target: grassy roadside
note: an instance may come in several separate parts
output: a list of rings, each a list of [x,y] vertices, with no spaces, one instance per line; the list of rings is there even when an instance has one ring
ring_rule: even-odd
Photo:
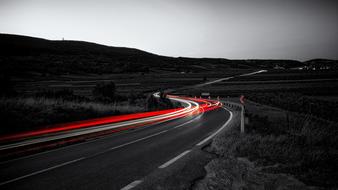
[[[217,155],[217,158],[208,163],[205,167],[207,174],[204,179],[195,184],[194,189],[324,189],[337,188],[338,184],[336,179],[338,174],[334,167],[337,162],[338,146],[337,148],[338,138],[337,123],[332,122],[316,118],[308,115],[292,113],[289,114],[289,122],[286,122],[286,112],[280,109],[249,102],[246,107],[250,122],[246,127],[247,131],[245,135],[240,135],[238,130],[230,130],[215,138],[208,150]]]
[[[62,98],[32,97],[14,97],[10,98],[0,98],[0,122],[3,124],[0,130],[0,134],[12,133],[30,130],[54,124],[86,119],[107,116],[145,111],[145,108],[138,103],[132,104],[126,101],[114,103],[106,103],[91,101],[77,100],[79,101],[71,100],[66,100]]]
[[[128,94],[117,92],[115,83],[112,81],[100,81],[91,89],[91,96],[83,96],[75,94],[71,88],[65,88],[60,90],[54,89],[44,89],[38,90],[32,94],[28,95],[16,93],[12,86],[9,85],[5,93],[0,94],[0,121],[2,125],[0,129],[0,135],[50,127],[51,125],[96,118],[100,117],[158,110],[172,108],[181,106],[180,104],[171,102],[165,95],[158,98],[153,97],[151,93],[147,93],[134,92],[131,88]]]

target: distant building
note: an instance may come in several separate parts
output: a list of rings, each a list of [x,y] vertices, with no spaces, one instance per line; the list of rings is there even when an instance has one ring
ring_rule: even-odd
[[[284,67],[277,65],[276,65],[272,68],[275,69],[286,69]]]
[[[202,98],[208,98],[210,95],[210,93],[208,92],[202,92],[201,95]]]
[[[300,66],[302,67],[296,67],[290,69],[292,70],[305,70],[306,68],[306,66]]]

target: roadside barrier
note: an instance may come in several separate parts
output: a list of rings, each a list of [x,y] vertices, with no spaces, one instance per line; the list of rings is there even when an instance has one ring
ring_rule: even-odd
[[[245,108],[243,104],[236,103],[234,102],[224,101],[223,104],[230,108],[241,112],[241,120],[240,129],[241,133],[244,133],[245,131]]]

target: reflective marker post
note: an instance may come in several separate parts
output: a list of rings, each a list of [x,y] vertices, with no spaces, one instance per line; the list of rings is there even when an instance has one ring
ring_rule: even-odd
[[[242,95],[240,96],[241,108],[241,124],[240,128],[242,134],[243,133],[245,132],[245,115],[244,100],[244,96]]]
[[[244,105],[241,105],[241,126],[240,127],[241,133],[244,133],[245,131],[245,112]]]

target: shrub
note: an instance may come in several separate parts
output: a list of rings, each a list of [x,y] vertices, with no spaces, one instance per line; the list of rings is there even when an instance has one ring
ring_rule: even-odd
[[[110,82],[98,82],[94,88],[92,92],[94,97],[95,98],[99,100],[108,101],[113,101],[115,97],[115,93],[116,89],[115,83],[112,81],[108,81]]]
[[[148,95],[146,102],[146,107],[148,111],[164,109],[170,109],[175,107],[175,105],[168,99],[164,93],[160,93],[160,97],[158,98],[155,97],[151,94]]]

